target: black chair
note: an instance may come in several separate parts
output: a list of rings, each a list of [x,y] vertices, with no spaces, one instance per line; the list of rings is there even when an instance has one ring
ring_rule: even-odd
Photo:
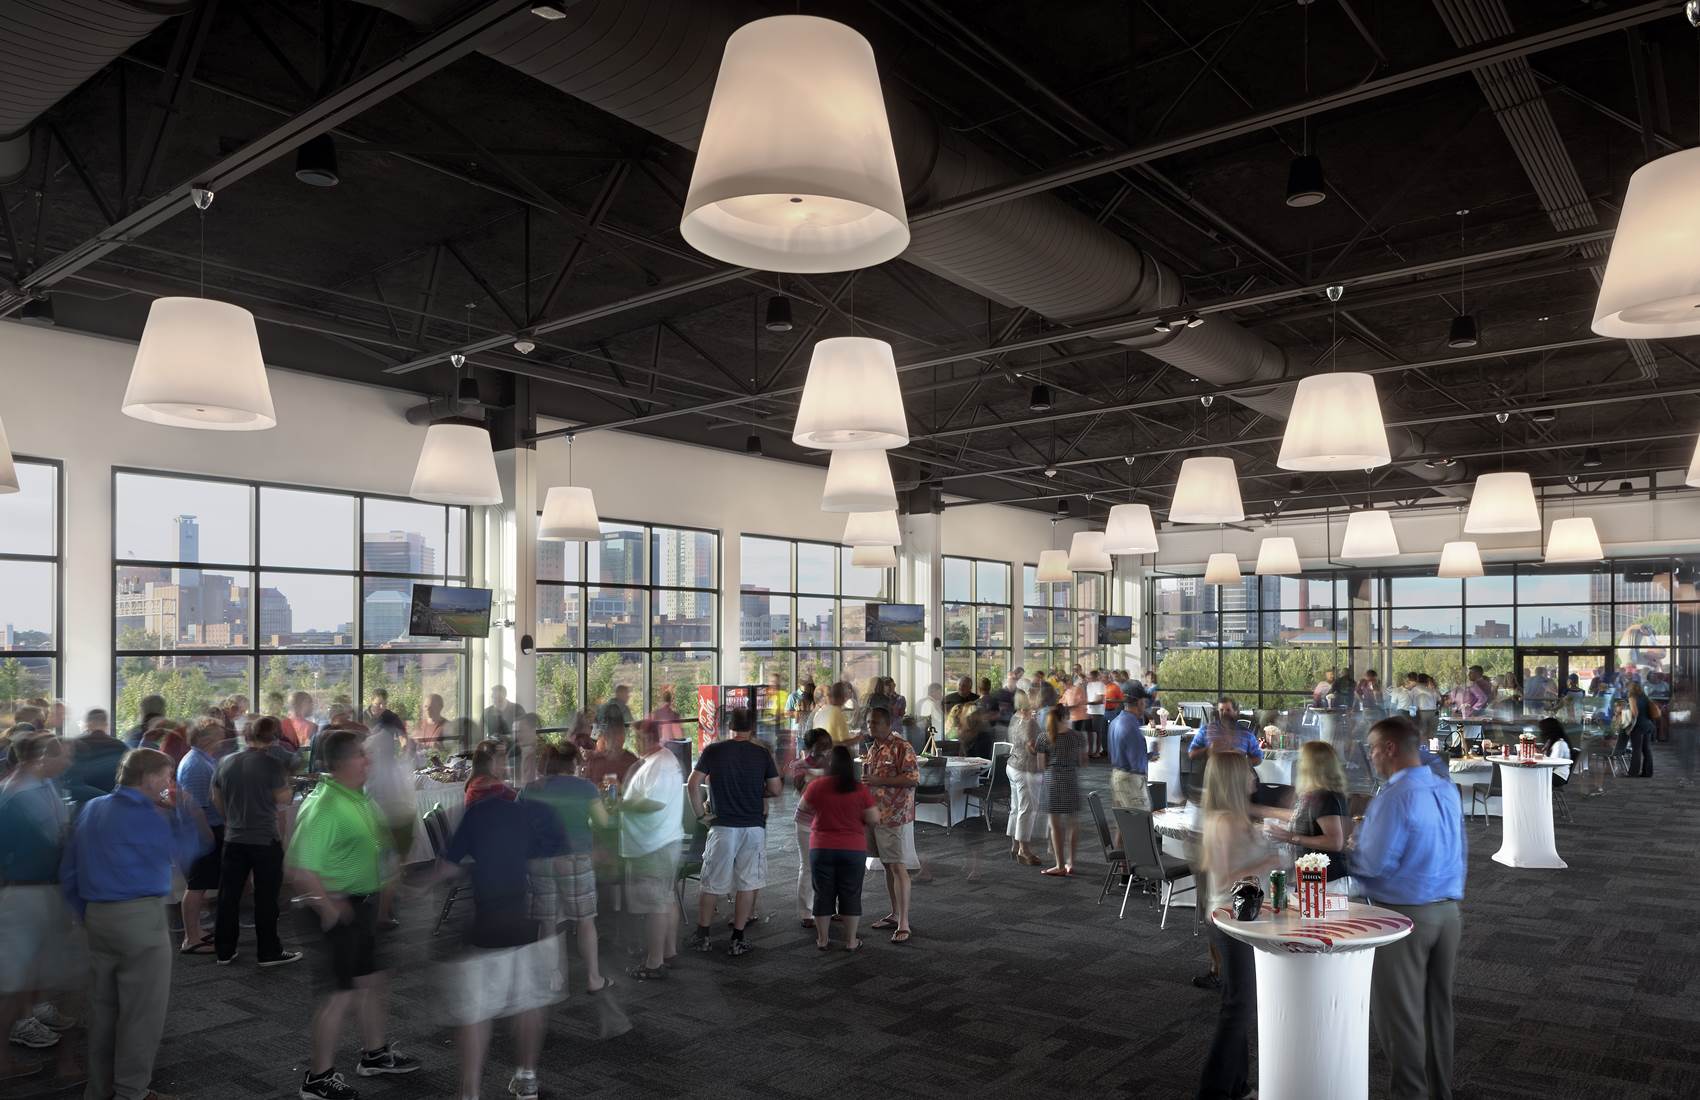
[[[1100,905],[1119,878],[1124,886],[1121,914],[1125,915],[1127,899],[1134,883],[1133,870],[1124,849],[1113,836],[1102,805],[1099,791],[1088,792],[1087,800],[1098,834],[1107,868],[1098,901]]]
[[[1007,804],[1009,797],[1009,782],[1007,770],[1008,753],[994,750],[991,766],[980,784],[965,791],[965,816],[972,816],[977,809],[985,821],[987,830],[991,831],[993,827],[992,817],[998,800],[1001,796]]]
[[[449,830],[446,815],[441,806],[435,806],[423,816],[423,825],[435,859],[441,860],[449,842]],[[449,888],[438,918],[433,928],[432,935],[437,935],[448,918],[455,903],[462,898],[470,885],[466,883],[456,883]]]
[[[1121,831],[1124,848],[1130,853],[1133,873],[1158,885],[1162,910],[1160,929],[1166,928],[1167,914],[1177,891],[1175,883],[1194,876],[1188,862],[1163,854],[1149,811],[1117,809],[1113,811]],[[1195,903],[1201,904],[1195,884],[1187,888],[1195,894]]]
[[[915,789],[915,803],[917,807],[924,805],[943,805],[946,811],[947,829],[953,826],[952,804],[946,781],[947,765],[945,758],[941,756],[922,758],[919,764],[918,784]]]
[[[1476,783],[1471,785],[1471,816],[1474,817],[1478,800],[1482,808],[1483,828],[1487,827],[1491,820],[1489,816],[1489,805],[1492,797],[1502,796],[1502,766],[1489,766],[1493,768],[1490,782],[1486,784]]]

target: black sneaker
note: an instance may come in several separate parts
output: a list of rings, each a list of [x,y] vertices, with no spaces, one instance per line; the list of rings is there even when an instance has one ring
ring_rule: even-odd
[[[700,928],[691,934],[686,945],[687,949],[705,953],[711,950],[710,940],[708,934]]]
[[[333,1070],[320,1075],[306,1074],[301,1084],[298,1095],[305,1100],[357,1100],[358,1092],[347,1084],[341,1074]]]
[[[356,1068],[356,1073],[360,1076],[369,1076],[412,1073],[420,1069],[422,1064],[417,1059],[402,1055],[390,1043],[374,1051],[363,1052]]]
[[[1216,990],[1221,988],[1220,978],[1212,973],[1207,972],[1192,978],[1192,984],[1196,987],[1201,989]]]
[[[276,958],[259,960],[258,965],[262,967],[276,967],[300,961],[303,956],[302,952],[285,950]]]
[[[749,953],[755,949],[754,944],[743,938],[737,938],[732,941],[727,951],[728,955],[735,957]]]

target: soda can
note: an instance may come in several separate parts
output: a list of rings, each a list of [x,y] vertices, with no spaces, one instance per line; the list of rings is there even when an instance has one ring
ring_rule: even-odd
[[[1278,913],[1285,910],[1287,899],[1287,872],[1281,868],[1269,872],[1271,908]]]

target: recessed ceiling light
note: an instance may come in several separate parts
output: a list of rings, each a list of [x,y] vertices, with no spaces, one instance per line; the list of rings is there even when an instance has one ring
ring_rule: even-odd
[[[1537,322],[1547,322],[1551,320],[1550,315],[1541,315],[1537,317]]]

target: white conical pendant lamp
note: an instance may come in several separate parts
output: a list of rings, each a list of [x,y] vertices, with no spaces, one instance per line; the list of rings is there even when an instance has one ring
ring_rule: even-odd
[[[1068,562],[1068,552],[1058,549],[1049,549],[1040,552],[1037,564],[1036,581],[1041,584],[1052,583],[1066,583],[1072,581],[1073,575]]]
[[[1076,532],[1072,537],[1067,563],[1070,570],[1080,572],[1110,572],[1114,563],[1105,549],[1105,534],[1101,532]]]
[[[876,265],[899,255],[910,241],[905,205],[874,55],[867,39],[843,24],[811,16],[787,15],[756,20],[738,29],[728,38],[697,152],[680,226],[681,235],[696,249],[725,263],[769,271],[808,273],[845,271]]]
[[[853,548],[872,546],[894,547],[901,544],[901,533],[895,509],[869,512],[852,512],[847,518],[842,543]]]
[[[1154,524],[1149,507],[1143,504],[1120,504],[1112,507],[1108,517],[1105,535],[1104,548],[1107,553],[1116,555],[1157,553],[1158,545]]]
[[[896,511],[897,500],[888,458],[884,451],[833,451],[830,458],[821,507],[825,512],[865,512]]]
[[[1340,555],[1343,559],[1354,560],[1395,556],[1400,552],[1390,513],[1379,510],[1364,510],[1350,513],[1342,541]]]
[[[1206,523],[1243,522],[1245,517],[1234,462],[1230,458],[1218,456],[1201,456],[1183,460],[1169,512],[1169,521],[1177,523]]]
[[[1436,575],[1441,578],[1461,578],[1483,576],[1484,570],[1477,543],[1471,541],[1451,541],[1444,544]]]
[[[1300,574],[1302,569],[1294,538],[1272,535],[1261,540],[1254,573],[1259,576]]]
[[[1687,471],[1684,483],[1688,486],[1700,488],[1700,441],[1697,441],[1696,448]]]
[[[1589,517],[1569,517],[1555,520],[1549,536],[1544,560],[1551,563],[1600,561],[1605,557],[1593,520]]]
[[[0,494],[16,493],[20,491],[20,483],[3,421],[0,421]]]
[[[901,391],[890,344],[883,340],[854,336],[823,339],[814,346],[792,438],[799,447],[835,450],[881,450],[907,446],[909,439]]]
[[[413,498],[434,503],[458,505],[490,505],[502,503],[502,495],[489,433],[482,425],[451,421],[433,424],[428,428],[410,491]]]
[[[1692,260],[1700,248],[1700,211],[1693,198],[1700,179],[1700,149],[1686,149],[1654,160],[1635,171],[1630,180],[1600,287],[1591,328],[1602,336],[1648,340],[1700,334],[1700,273]]]
[[[1374,378],[1366,373],[1344,372],[1308,376],[1298,383],[1277,463],[1280,468],[1307,472],[1361,470],[1386,465],[1391,457]]]
[[[1463,530],[1473,534],[1539,531],[1542,525],[1530,475],[1525,472],[1514,471],[1482,474],[1476,480]]]
[[[540,539],[578,541],[598,541],[601,536],[599,519],[592,491],[587,488],[568,485],[549,487],[536,537]]]
[[[1204,577],[1204,583],[1214,585],[1228,585],[1237,584],[1243,579],[1236,555],[1230,552],[1218,552],[1210,555]]]
[[[253,315],[237,305],[198,297],[162,297],[152,302],[122,404],[123,414],[158,425],[233,432],[274,428],[276,418]]]
[[[882,569],[895,568],[897,563],[895,546],[857,546],[852,549],[851,562],[852,566],[860,568],[878,568]]]

